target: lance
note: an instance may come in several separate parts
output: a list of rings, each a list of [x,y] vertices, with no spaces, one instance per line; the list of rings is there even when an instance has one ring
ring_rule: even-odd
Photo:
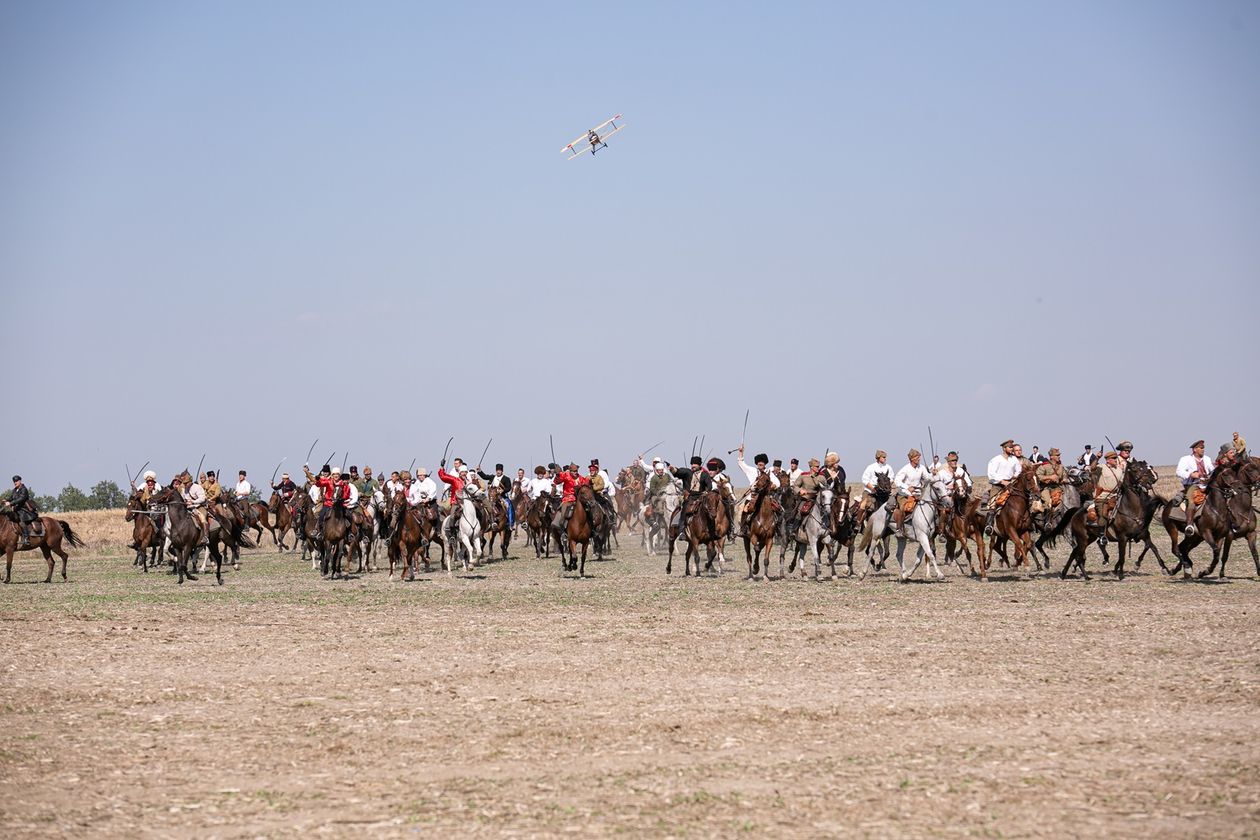
[[[441,462],[444,462],[449,452],[449,449],[453,441],[453,435],[448,440],[448,441],[445,447],[441,458]]]
[[[309,467],[310,458],[315,446],[318,444],[318,439],[317,437],[310,447],[304,463]]]
[[[480,470],[484,462],[484,459],[493,440],[493,438],[491,437],[483,450],[482,456],[477,463],[478,470]]]
[[[284,462],[287,458],[282,458],[278,463],[276,468],[274,469],[270,484],[274,485],[276,475],[280,467]]]
[[[552,460],[552,464],[557,464],[554,448],[554,442],[553,437],[549,432],[549,442]]]

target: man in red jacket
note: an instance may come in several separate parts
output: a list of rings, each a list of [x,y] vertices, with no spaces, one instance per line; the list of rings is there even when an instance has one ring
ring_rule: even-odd
[[[562,533],[566,531],[568,522],[571,516],[576,499],[577,487],[590,483],[588,478],[580,475],[579,466],[575,463],[570,463],[568,470],[558,471],[554,479],[554,484],[562,490],[561,505],[553,521],[553,527]],[[591,517],[590,510],[585,510],[589,521]]]
[[[304,471],[309,482],[314,485],[319,487],[322,503],[317,522],[318,527],[322,529],[325,520],[335,503],[339,495],[343,499],[348,498],[348,488],[341,482],[340,468],[332,468],[326,463],[322,468],[320,474],[316,476],[310,472],[309,465],[304,465]]]

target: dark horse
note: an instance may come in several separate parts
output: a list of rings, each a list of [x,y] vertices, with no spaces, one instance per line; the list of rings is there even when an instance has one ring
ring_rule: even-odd
[[[529,541],[533,543],[536,559],[549,558],[552,534],[550,526],[554,519],[557,508],[555,496],[548,492],[542,492],[539,497],[530,503],[524,517]]]
[[[1198,575],[1201,579],[1207,577],[1219,567],[1219,578],[1225,578],[1225,566],[1233,540],[1240,537],[1246,540],[1255,564],[1257,575],[1260,576],[1260,554],[1257,550],[1256,535],[1257,516],[1252,504],[1252,494],[1260,483],[1260,460],[1251,458],[1217,469],[1210,477],[1207,484],[1207,497],[1197,512],[1195,533],[1184,537],[1175,547],[1179,557],[1178,564],[1169,574],[1192,569],[1189,551],[1200,543],[1206,543],[1212,551],[1212,563]],[[1175,524],[1170,522],[1170,503],[1164,507],[1163,520],[1175,540]]]
[[[294,526],[294,516],[295,504],[291,503],[286,504],[282,499],[279,492],[273,491],[267,506],[267,512],[275,519],[275,524],[268,526],[277,547],[280,551],[289,550],[284,541],[286,535]],[[260,521],[268,524],[266,519],[260,517]]]
[[[164,541],[161,529],[154,516],[149,514],[149,505],[142,497],[142,491],[138,490],[130,496],[126,507],[125,520],[133,522],[132,546],[136,551],[136,557],[133,565],[139,565],[146,574],[150,564],[157,566],[159,561],[159,553]]]
[[[603,527],[604,510],[595,499],[594,492],[588,483],[577,486],[575,503],[566,527],[563,531],[557,529],[558,540],[561,544],[562,571],[578,570],[580,578],[585,577],[584,571],[589,545],[595,532]],[[581,546],[580,566],[576,549]]]
[[[13,560],[15,551],[26,551],[38,548],[42,553],[48,568],[44,583],[50,583],[55,569],[54,552],[61,560],[61,577],[66,581],[68,555],[62,548],[63,539],[73,547],[81,547],[85,544],[73,531],[68,522],[50,517],[39,517],[38,521],[42,527],[43,534],[35,534],[33,528],[27,546],[18,548],[21,540],[21,530],[8,516],[0,518],[0,549],[5,553],[6,567],[3,583],[10,583]]]
[[[1106,533],[1117,542],[1118,557],[1114,571],[1119,579],[1123,579],[1127,544],[1131,542],[1148,539],[1150,521],[1162,501],[1151,492],[1157,476],[1144,461],[1134,461],[1127,466],[1116,496],[1116,503],[1109,520],[1105,523]],[[1065,578],[1074,564],[1079,568],[1083,581],[1089,578],[1085,565],[1085,550],[1103,535],[1103,527],[1088,521],[1089,505],[1082,505],[1067,515],[1067,529],[1071,531],[1073,547],[1061,573],[1061,578]],[[1157,550],[1156,555],[1162,566],[1163,562]]]
[[[730,527],[726,512],[726,507],[719,491],[715,489],[703,492],[698,498],[687,500],[687,523],[685,533],[680,534],[677,526],[671,523],[669,530],[669,551],[666,573],[671,575],[675,541],[680,535],[686,539],[687,547],[684,557],[684,576],[690,575],[693,556],[696,576],[701,575],[700,560],[700,547],[704,545],[707,561],[704,571],[712,570],[714,560]]]
[[[492,554],[496,536],[500,538],[500,550],[502,559],[506,559],[508,555],[508,547],[512,534],[508,521],[507,506],[510,502],[501,496],[496,487],[491,487],[488,493],[488,500],[489,516],[483,535],[487,540],[486,555]]]
[[[453,573],[445,553],[445,544],[441,536],[441,518],[433,506],[427,504],[413,509],[407,504],[405,491],[398,490],[391,499],[387,499],[387,518],[389,522],[390,532],[387,543],[387,552],[390,564],[390,576],[392,580],[396,563],[399,567],[400,580],[415,580],[417,554],[423,560],[425,573],[430,572],[429,545],[436,540],[442,548],[441,565],[449,574]]]
[[[322,545],[320,565],[321,577],[334,580],[343,576],[342,563],[343,555],[346,551],[352,525],[351,515],[346,507],[344,498],[337,498],[326,515],[319,533]],[[318,528],[317,515],[312,515],[316,522]]]
[[[189,512],[180,492],[173,487],[168,486],[150,498],[150,505],[165,505],[168,521],[170,545],[169,550],[175,555],[174,571],[178,576],[177,583],[182,584],[185,579],[198,580],[196,576],[189,567],[189,560],[202,542],[203,532],[200,522]],[[221,586],[222,582],[221,573],[222,555],[216,555],[216,580]]]

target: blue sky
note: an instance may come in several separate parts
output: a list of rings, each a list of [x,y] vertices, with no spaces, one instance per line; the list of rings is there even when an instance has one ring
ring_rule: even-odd
[[[1254,380],[1260,222],[1260,5],[1206,2],[794,4],[42,3],[0,7],[0,252],[11,404],[0,423],[7,463],[43,492],[112,476],[151,459],[164,477],[198,459],[267,476],[280,456],[299,461],[314,437],[375,466],[435,461],[449,435],[466,458],[495,438],[488,461],[545,462],[551,433],[560,457],[619,464],[661,438],[674,459],[701,433],[722,450],[736,445],[745,409],[751,408],[748,446],[787,458],[837,449],[852,472],[880,446],[900,457],[933,430],[977,467],[1004,437],[1073,450],[1104,435],[1135,440],[1138,456],[1169,463],[1197,436],[1218,442],[1260,416]],[[597,158],[565,162],[560,146],[618,111],[628,125]],[[28,397],[37,381],[56,382],[53,400]]]

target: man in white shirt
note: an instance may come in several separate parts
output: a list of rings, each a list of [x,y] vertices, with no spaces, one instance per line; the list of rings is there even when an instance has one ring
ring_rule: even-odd
[[[400,472],[396,470],[391,472],[390,477],[384,484],[386,496],[391,499],[395,497],[398,492],[406,490],[401,479]]]
[[[1190,535],[1196,534],[1194,519],[1199,502],[1196,497],[1205,494],[1207,480],[1214,468],[1212,459],[1204,454],[1205,440],[1199,440],[1191,445],[1191,453],[1179,459],[1176,474],[1183,482],[1183,491],[1186,507],[1186,523],[1185,532]]]
[[[861,479],[864,490],[859,506],[862,511],[870,511],[874,506],[874,501],[878,480],[878,476],[883,475],[892,480],[893,474],[892,468],[887,464],[887,453],[881,449],[875,451],[875,461],[866,467]]]
[[[774,473],[767,470],[769,460],[767,454],[761,453],[754,456],[754,466],[748,465],[744,458],[744,444],[740,444],[737,465],[748,481],[750,486],[750,490],[743,506],[739,522],[739,534],[746,533],[748,519],[756,505],[759,495],[752,490],[761,474],[765,474],[768,478],[770,489],[775,490],[781,486],[778,478]]]
[[[238,482],[235,488],[235,496],[238,501],[247,501],[252,491],[252,488],[246,477],[246,470],[240,470],[238,474]]]
[[[530,499],[535,501],[544,493],[552,494],[554,490],[554,486],[553,482],[547,475],[547,470],[540,465],[535,468],[535,477],[528,482],[527,486],[523,488],[528,495]]]
[[[894,514],[894,530],[901,531],[907,506],[912,507],[904,504],[904,500],[913,499],[917,505],[924,483],[932,481],[932,475],[921,462],[921,453],[916,449],[911,448],[908,453],[909,462],[896,473],[894,481],[897,491],[898,502]]]
[[[790,469],[788,473],[791,485],[795,486],[797,479],[804,473],[799,467],[799,460],[795,458],[791,458],[789,464]]]
[[[940,465],[936,471],[936,479],[941,483],[946,496],[941,503],[955,509],[955,493],[959,493],[965,498],[969,496],[973,486],[973,482],[965,467],[959,464],[959,457],[956,451],[950,451],[947,455],[945,463]],[[962,513],[961,508],[956,511]]]
[[[1022,463],[1015,453],[1015,442],[1009,438],[1001,444],[1001,453],[990,460],[986,470],[989,486],[985,501],[988,506],[986,533],[991,533],[996,513],[1005,502],[1009,492],[1009,485],[1019,476],[1022,469]]]
[[[199,542],[206,542],[208,538],[207,524],[202,510],[205,506],[207,499],[204,489],[198,482],[193,481],[189,473],[184,473],[183,487],[181,494],[188,510],[201,529],[201,537]],[[170,521],[168,516],[168,529]]]

